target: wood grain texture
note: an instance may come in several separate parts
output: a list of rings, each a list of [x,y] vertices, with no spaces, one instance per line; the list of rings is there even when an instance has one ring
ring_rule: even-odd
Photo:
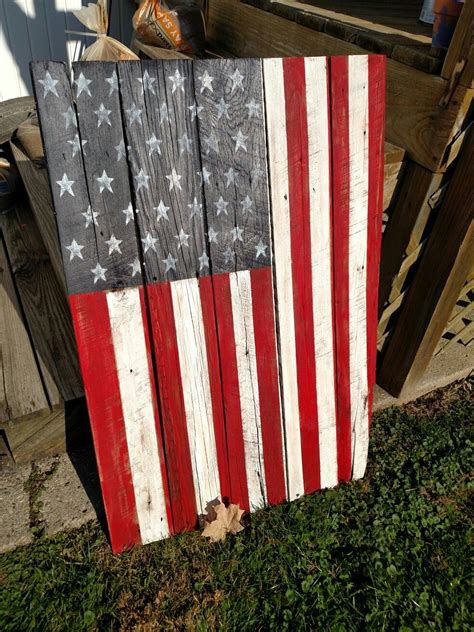
[[[65,280],[58,233],[51,195],[51,191],[47,172],[44,167],[39,167],[32,162],[17,142],[9,142],[18,169],[27,193],[34,216],[43,241],[51,261],[56,276],[66,292]]]
[[[442,78],[430,75],[393,60],[387,60],[386,129],[387,140],[407,150],[413,160],[433,171],[444,168],[442,158],[448,144],[459,130],[469,108],[470,96],[465,87],[459,85],[445,109],[439,106],[448,83]],[[207,33],[209,43],[225,49],[240,57],[254,57],[337,55],[366,54],[365,50],[358,46],[315,31],[293,22],[233,0],[210,0]]]
[[[203,173],[207,173],[203,180],[206,203],[208,231],[214,239],[209,239],[212,272],[216,274],[267,265],[270,261],[268,185],[266,163],[262,73],[260,60],[215,60],[211,62],[200,61],[194,62],[194,78],[196,89],[196,105],[201,110],[198,116],[200,148]],[[203,83],[206,73],[212,77],[211,89]],[[261,249],[256,248],[259,243],[264,244]]]
[[[283,63],[281,59],[263,61],[265,84],[265,101],[268,130],[267,132],[271,189],[272,221],[274,234],[284,236],[273,243],[274,250],[277,304],[277,317],[280,333],[280,354],[282,389],[282,399],[285,423],[287,470],[288,498],[292,500],[304,493],[304,486],[301,451],[301,438],[299,422],[299,404],[296,353],[295,328],[295,316],[292,308],[293,298],[293,283],[291,262],[289,189],[288,174],[288,155],[286,135],[285,90],[283,79]]]
[[[28,329],[51,405],[56,406],[60,405],[60,400],[67,401],[83,396],[83,390],[70,314],[64,291],[54,271],[38,230],[37,225],[28,204],[24,203],[8,214],[0,216],[0,224],[9,256],[15,283]]]
[[[388,347],[385,353],[379,370],[378,383],[391,394],[398,395],[406,384],[413,383],[422,373],[430,361],[471,268],[474,244],[473,215],[474,204],[472,188],[474,157],[474,145],[471,132],[464,145],[456,171],[449,185],[416,275],[410,287]],[[399,353],[400,348],[404,348],[404,354]],[[451,237],[446,240],[447,233]]]
[[[76,89],[76,105],[78,116],[80,138],[86,179],[90,200],[91,210],[97,214],[96,223],[90,221],[88,227],[84,226],[81,230],[89,232],[84,238],[90,240],[90,235],[94,230],[97,247],[97,260],[106,270],[105,274],[106,281],[99,279],[94,285],[94,289],[133,287],[141,283],[141,270],[132,266],[138,255],[138,247],[134,216],[123,213],[132,202],[129,180],[129,172],[124,147],[121,153],[118,148],[124,143],[123,125],[116,69],[116,65],[111,62],[79,62],[73,65]],[[81,90],[77,82],[81,76],[89,83],[86,89]],[[91,259],[91,268],[97,263]],[[93,96],[89,96],[87,89]]]
[[[96,239],[89,239],[86,230],[95,232],[95,227],[93,223],[86,229],[86,222],[82,214],[86,212],[91,204],[85,176],[82,152],[77,150],[74,157],[72,148],[78,134],[77,125],[72,93],[65,66],[58,62],[32,62],[31,67],[33,83],[47,162],[57,220],[68,293],[86,292],[94,288],[91,260],[99,260]],[[80,251],[81,256],[73,256],[67,249],[74,242],[83,247]]]
[[[1,354],[3,370],[3,385],[2,420],[26,418],[32,414],[49,413],[50,409],[47,397],[30,340],[24,324],[22,312],[18,299],[4,245],[3,239],[0,243],[0,269],[1,275],[0,296],[0,326],[3,336]]]
[[[119,69],[127,142],[130,147],[130,163],[134,176],[142,170],[146,175],[154,174],[146,186],[137,186],[138,179],[134,178],[135,195],[139,211],[137,219],[141,236],[147,282],[181,279],[208,273],[209,268],[201,265],[199,259],[205,250],[202,190],[198,174],[200,164],[198,151],[197,122],[191,115],[189,108],[194,102],[194,80],[190,61],[165,61],[136,63],[131,62],[120,64]],[[127,114],[139,110],[140,114],[135,117]]]

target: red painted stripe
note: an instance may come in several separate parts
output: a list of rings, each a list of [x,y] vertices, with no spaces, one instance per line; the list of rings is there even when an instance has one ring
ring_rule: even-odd
[[[170,533],[174,532],[171,506],[168,482],[167,471],[163,445],[163,431],[159,414],[157,400],[157,391],[154,372],[147,315],[147,310],[145,302],[145,291],[143,287],[140,287],[139,290],[145,341],[150,382],[155,422],[155,427],[157,439],[162,482],[166,506],[166,509]]]
[[[113,553],[118,553],[136,544],[141,542],[128,451],[113,344],[105,292],[93,292],[95,293],[71,295],[69,299],[92,431],[102,492]]]
[[[199,278],[199,285],[204,329],[205,335],[209,377],[213,414],[213,420],[222,500],[226,502],[230,501],[231,493],[230,477],[226,435],[225,418],[221,378],[219,350],[213,286],[211,275]]]
[[[349,163],[349,126],[348,103],[348,57],[330,57],[331,92],[332,166],[333,258],[335,310],[337,399],[337,443],[339,480],[345,481],[351,478],[352,463],[351,448],[351,413],[350,390],[349,357],[349,193],[350,184]]]
[[[227,444],[231,491],[231,501],[247,511],[250,510],[247,483],[239,387],[232,308],[229,274],[219,274],[212,277],[214,295],[220,357],[220,365],[226,426]]]
[[[172,512],[174,533],[192,529],[196,526],[197,515],[192,468],[183,395],[175,324],[170,283],[166,282],[146,285],[147,298],[150,314],[151,330],[159,390],[160,409],[162,421],[165,451],[168,474],[169,493]]]
[[[267,500],[269,504],[275,504],[283,502],[286,498],[283,445],[282,444],[281,412],[279,392],[276,338],[275,331],[274,306],[272,284],[272,267],[255,268],[250,271],[251,280],[254,329],[261,423]]]
[[[319,437],[318,428],[314,339],[311,255],[308,147],[308,124],[307,120],[305,67],[303,58],[292,58],[283,60],[285,95],[287,144],[288,160],[289,201],[291,218],[291,246],[293,289],[293,305],[295,321],[295,335],[302,460],[305,492],[310,493],[320,488]]]
[[[377,312],[380,256],[383,201],[384,167],[385,92],[386,60],[384,56],[371,55],[368,59],[369,89],[369,162],[368,213],[367,272],[367,346],[368,394],[368,403],[369,425],[371,421],[373,397],[373,390],[376,375],[377,335],[378,316]]]

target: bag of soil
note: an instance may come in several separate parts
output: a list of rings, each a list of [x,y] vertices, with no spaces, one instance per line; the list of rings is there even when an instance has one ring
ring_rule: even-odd
[[[133,16],[133,25],[139,39],[145,43],[190,54],[201,55],[205,50],[205,23],[203,13],[195,0],[141,0],[139,7]]]

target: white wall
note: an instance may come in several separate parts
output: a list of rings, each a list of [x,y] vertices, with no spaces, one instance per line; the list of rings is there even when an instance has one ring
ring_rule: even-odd
[[[71,12],[93,0],[26,0],[0,0],[0,101],[31,94],[31,87],[28,64],[30,60],[52,59],[65,61],[70,63],[79,59],[85,47],[94,42],[94,38],[66,34],[65,30],[82,31],[86,30]],[[132,0],[111,0],[110,14],[111,18],[110,34],[129,46],[132,31],[131,18],[136,7]]]

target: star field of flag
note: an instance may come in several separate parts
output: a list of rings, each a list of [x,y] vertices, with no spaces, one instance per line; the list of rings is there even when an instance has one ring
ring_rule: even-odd
[[[201,60],[75,63],[71,79],[60,62],[34,62],[31,67],[56,216],[65,273],[112,547],[115,552],[194,528],[210,503],[221,498],[248,510],[289,500],[365,473],[373,386],[375,377],[377,283],[381,228],[385,63],[381,55],[332,58]]]

